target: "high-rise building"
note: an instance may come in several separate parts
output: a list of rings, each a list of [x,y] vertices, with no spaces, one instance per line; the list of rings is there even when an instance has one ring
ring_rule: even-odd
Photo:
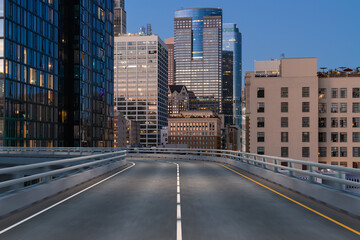
[[[167,72],[168,70],[167,47],[163,41],[156,35],[151,35],[127,34],[115,38],[115,110],[121,112],[130,120],[140,121],[140,139],[141,145],[147,147],[160,145],[160,129],[167,125],[168,109],[168,79]]]
[[[125,4],[125,0],[113,0],[114,2],[114,35],[116,36],[127,33],[126,32],[126,17]]]
[[[236,24],[232,23],[223,23],[223,34],[222,49],[225,51],[233,51],[233,86],[232,84],[233,90],[233,108],[234,124],[242,127],[242,118],[241,100],[242,78],[242,37]]]
[[[174,37],[166,39],[165,40],[165,44],[167,45],[168,49],[168,85],[172,85],[174,84],[175,70],[174,53]]]
[[[247,73],[245,78],[247,96],[246,103],[247,125],[246,125],[249,138],[248,152],[270,155],[343,166],[360,168],[360,89],[359,85],[360,77],[359,72],[341,72],[317,73],[317,58],[300,58],[298,59],[286,59],[255,62],[255,72]]]
[[[222,75],[223,73],[222,80],[222,106],[224,117],[224,122],[225,126],[229,124],[230,125],[232,125],[234,121],[233,122],[234,114],[233,107],[234,109],[233,98],[234,100],[233,91],[233,52],[231,51],[223,51],[222,54]]]
[[[192,8],[179,10],[175,11],[174,26],[174,39],[175,79],[174,81],[175,85],[185,85],[189,91],[193,92],[196,98],[192,99],[192,105],[194,109],[204,109],[213,111],[215,113],[222,113],[222,19],[222,9],[214,8]]]
[[[169,116],[180,113],[182,111],[186,111],[190,110],[189,102],[191,93],[189,93],[186,87],[187,86],[179,85],[169,85],[168,100],[168,110]]]
[[[69,146],[92,147],[113,147],[113,78],[114,74],[113,51],[113,43],[114,39],[113,26],[113,0],[107,0],[99,1],[95,0],[85,1],[68,1],[53,1],[60,3],[60,31],[61,35],[60,50],[60,67],[59,76],[62,95],[61,103],[63,106],[61,113],[61,117],[64,124],[64,145]]]

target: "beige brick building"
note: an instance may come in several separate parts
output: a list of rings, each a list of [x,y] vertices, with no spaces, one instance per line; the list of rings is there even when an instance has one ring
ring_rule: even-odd
[[[255,72],[248,72],[245,77],[246,95],[246,127],[248,140],[246,150],[252,153],[257,153],[275,156],[280,156],[309,161],[352,167],[359,167],[360,157],[360,128],[359,97],[360,77],[358,73],[331,75],[323,73],[319,79],[317,71],[317,58],[297,58],[255,62]]]
[[[221,137],[220,135],[221,131],[221,119],[210,111],[204,111],[184,111],[168,119],[169,128],[168,132],[168,136],[169,144],[186,144],[189,148],[210,149],[220,149]]]

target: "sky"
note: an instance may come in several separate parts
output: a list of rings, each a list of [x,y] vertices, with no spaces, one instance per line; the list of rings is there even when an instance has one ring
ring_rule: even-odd
[[[360,0],[237,0],[125,0],[125,9],[127,13],[127,32],[131,33],[138,32],[140,27],[150,23],[154,34],[158,34],[163,40],[173,36],[173,20],[175,10],[184,8],[207,7],[223,8],[223,23],[236,23],[242,35],[243,65],[243,73],[254,70],[254,60],[260,60],[279,59],[283,52],[286,58],[309,57],[318,57],[318,68],[325,67],[332,69],[343,67],[355,68],[360,66]]]

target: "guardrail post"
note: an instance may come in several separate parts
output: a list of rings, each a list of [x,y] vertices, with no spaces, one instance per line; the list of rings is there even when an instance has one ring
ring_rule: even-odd
[[[253,161],[254,166],[258,166],[258,163],[254,161],[254,163]],[[257,156],[252,157],[255,159],[253,160],[257,160]]]
[[[266,162],[266,157],[263,157],[263,162],[267,163]],[[263,168],[266,169],[267,169],[267,168],[266,164],[263,164]]]
[[[294,177],[294,174],[292,170],[289,170],[289,176]],[[291,162],[290,161],[288,166],[291,168],[293,168],[293,163]]]
[[[275,159],[273,160],[275,165],[278,165],[278,161],[279,160]],[[276,172],[280,172],[278,170],[278,167],[274,167],[274,171]]]
[[[336,173],[336,177],[341,178],[339,179],[344,179],[344,180],[346,179],[346,175],[345,172],[341,171],[337,171]],[[341,183],[337,183],[336,186],[336,187],[338,190],[342,190],[342,191],[346,190],[346,184]]]
[[[249,154],[246,154],[246,163],[250,164],[249,163],[251,162],[247,159],[249,159]]]
[[[309,180],[310,182],[315,183],[316,181],[315,177],[311,176],[309,176]],[[309,170],[310,172],[314,172],[314,166],[310,165],[309,166]]]

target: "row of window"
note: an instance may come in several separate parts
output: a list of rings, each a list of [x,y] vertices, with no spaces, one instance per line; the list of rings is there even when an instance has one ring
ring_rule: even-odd
[[[331,103],[331,113],[338,113],[338,112],[342,113],[346,113],[347,111],[347,103]],[[356,102],[352,103],[352,112],[355,113],[359,113],[360,111],[360,104],[359,102]],[[325,103],[319,103],[319,113],[326,113],[327,111],[327,104]],[[339,108],[340,105],[340,110]]]
[[[263,102],[258,102],[257,105],[257,112],[260,113],[264,113],[265,111],[265,103]],[[289,108],[288,105],[289,105],[288,102],[281,102],[281,109],[280,109],[282,113],[287,113]],[[302,102],[302,112],[310,112],[310,102]]]
[[[257,142],[265,142],[265,132],[257,132]],[[310,142],[310,132],[302,132],[302,142]],[[281,132],[281,142],[288,142],[289,140],[289,133],[287,132]]]
[[[347,142],[347,133],[345,132],[339,132],[341,133],[336,132],[332,132],[331,135],[331,142]],[[319,132],[319,142],[327,142],[327,133],[325,132]],[[360,142],[360,132],[353,132],[352,135],[352,142]]]
[[[330,118],[331,122],[331,126],[332,128],[336,128],[340,126],[342,128],[346,128],[347,126],[347,118],[345,117],[340,117],[340,121],[339,122],[339,118],[335,117],[336,118]],[[353,117],[352,120],[352,127],[355,128],[359,128],[360,126],[360,117]],[[327,126],[327,118],[319,118],[319,128],[326,128]]]
[[[331,147],[330,152],[330,156],[333,157],[346,157],[348,156],[348,152],[347,147]],[[327,147],[319,147],[319,149],[318,153],[319,157],[327,157]],[[360,157],[360,147],[352,147],[352,157]]]
[[[347,98],[347,88],[340,88],[340,92],[338,88],[331,88],[331,98],[339,98],[337,97],[343,98]],[[281,98],[288,98],[289,94],[288,87],[282,87],[280,92]],[[310,88],[308,87],[302,87],[302,98],[306,98],[310,97]],[[327,89],[325,88],[320,88],[319,91],[319,96],[318,94],[319,99],[325,99],[327,94]],[[360,88],[352,88],[352,97],[355,98],[360,98]],[[265,88],[258,88],[257,91],[257,97],[260,98],[264,98],[265,96]]]

